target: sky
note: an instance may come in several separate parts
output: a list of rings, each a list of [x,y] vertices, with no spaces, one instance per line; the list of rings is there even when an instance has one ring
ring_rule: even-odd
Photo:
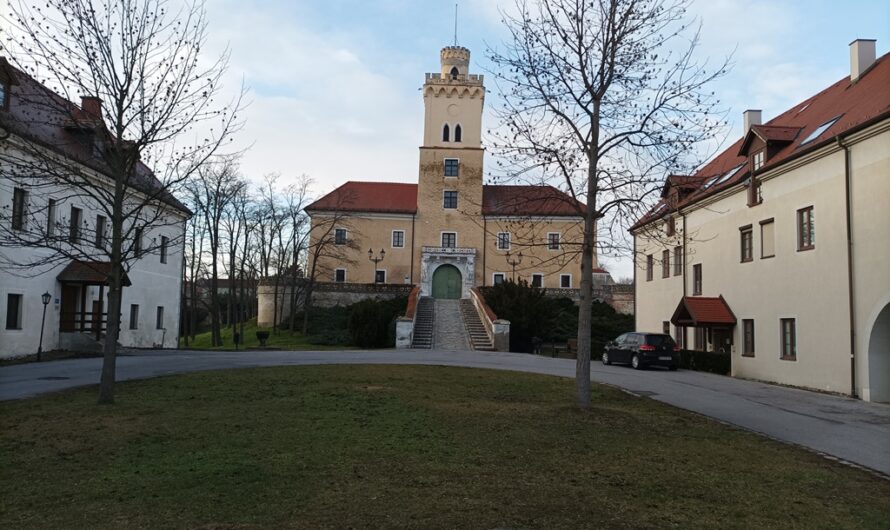
[[[313,192],[318,197],[348,180],[416,182],[423,123],[422,87],[425,72],[439,71],[439,49],[454,42],[455,0],[205,0],[209,24],[205,58],[213,58],[228,49],[231,55],[225,87],[234,95],[243,84],[249,89],[244,128],[237,134],[236,146],[246,149],[240,166],[245,176],[258,182],[268,173],[278,173],[283,184],[308,174],[313,180]],[[764,122],[850,73],[848,43],[857,38],[876,38],[879,57],[890,49],[890,3],[886,0],[693,0],[690,16],[701,22],[702,38],[697,57],[717,63],[732,53],[733,69],[713,86],[728,111],[732,127],[726,145],[741,136],[742,110],[762,109]],[[470,72],[483,73],[490,67],[485,50],[501,46],[507,36],[498,10],[515,4],[513,0],[459,0],[457,41],[472,51]],[[482,130],[497,126],[492,111],[500,100],[493,83],[489,83]],[[631,259],[600,259],[616,278],[632,276]],[[5,13],[7,0],[0,0]]]

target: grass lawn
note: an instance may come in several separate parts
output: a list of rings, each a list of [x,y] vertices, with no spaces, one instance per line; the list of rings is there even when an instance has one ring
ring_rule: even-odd
[[[890,483],[801,450],[606,387],[594,386],[594,407],[586,413],[572,407],[573,382],[567,379],[509,372],[437,367],[367,366],[323,366],[270,368],[198,373],[119,384],[116,406],[97,407],[93,387],[0,405],[0,528],[368,528],[391,527],[438,528],[721,527],[872,528],[890,525]]]
[[[279,330],[275,333],[270,335],[266,342],[266,346],[270,348],[289,350],[335,350],[353,349],[352,347],[340,345],[321,345],[308,343],[307,337],[298,332],[291,333],[287,330]],[[195,335],[195,341],[190,341],[187,347],[192,349],[213,350],[233,350],[232,329],[227,327],[220,330],[223,341],[223,346],[211,347],[211,332],[207,332]],[[244,330],[244,343],[239,345],[239,349],[254,349],[261,347],[256,335],[257,330],[271,331],[271,328],[258,328],[255,319],[245,322]],[[180,346],[186,347],[184,339]],[[240,332],[240,325],[237,330]]]

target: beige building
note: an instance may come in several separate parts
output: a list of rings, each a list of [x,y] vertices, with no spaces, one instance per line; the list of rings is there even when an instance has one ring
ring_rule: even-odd
[[[745,135],[694,175],[668,177],[659,203],[632,228],[636,248],[636,329],[669,332],[689,349],[731,351],[732,375],[853,395],[872,401],[890,402],[890,156],[890,55],[876,59],[875,41],[858,40],[851,43],[851,74],[762,125],[759,111],[745,111]]]
[[[538,286],[555,289],[576,289],[580,281],[580,256],[578,250],[585,206],[554,188],[546,186],[505,186],[484,184],[483,154],[481,131],[485,91],[482,75],[469,73],[470,51],[455,45],[441,50],[441,72],[426,74],[422,92],[426,109],[417,183],[348,182],[306,208],[312,218],[312,241],[328,241],[315,260],[317,281],[365,284],[371,283],[420,285],[421,295],[442,298],[467,298],[472,287],[493,284],[514,277]],[[376,263],[368,258],[384,258]]]

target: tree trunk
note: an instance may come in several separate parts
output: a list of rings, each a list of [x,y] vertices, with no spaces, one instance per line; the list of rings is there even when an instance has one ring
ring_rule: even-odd
[[[219,301],[218,296],[218,262],[216,245],[211,245],[212,256],[211,260],[212,264],[211,277],[211,333],[213,346],[220,346],[222,343],[221,339],[220,326]]]
[[[114,389],[116,378],[116,364],[117,342],[119,335],[122,295],[123,221],[121,212],[123,208],[124,190],[121,182],[118,178],[115,184],[114,206],[112,212],[112,232],[110,268],[108,281],[109,289],[105,343],[103,349],[103,362],[100,378],[98,404],[114,404]]]

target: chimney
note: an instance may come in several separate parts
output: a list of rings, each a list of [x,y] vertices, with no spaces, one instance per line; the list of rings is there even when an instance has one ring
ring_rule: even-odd
[[[850,60],[851,74],[850,76],[851,82],[856,82],[863,74],[876,60],[876,40],[872,39],[857,39],[850,43]]]
[[[750,109],[743,112],[743,125],[744,129],[743,134],[747,134],[750,129],[752,125],[760,125],[762,122],[762,110],[756,110]]]
[[[81,96],[81,107],[84,112],[91,116],[102,119],[102,102],[98,97],[86,96]]]

